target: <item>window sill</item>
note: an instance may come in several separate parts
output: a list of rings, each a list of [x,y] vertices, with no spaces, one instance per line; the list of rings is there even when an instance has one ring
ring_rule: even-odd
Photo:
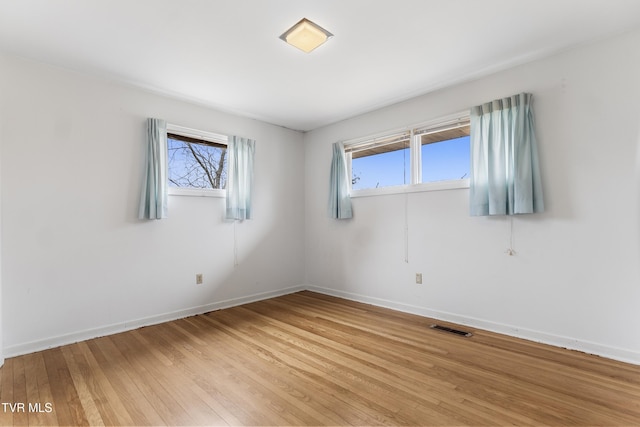
[[[461,180],[454,180],[425,183],[411,185],[393,186],[388,187],[354,190],[351,191],[351,197],[353,198],[386,195],[411,193],[437,191],[447,190],[466,189],[470,186],[470,179],[463,179]]]
[[[226,195],[226,191],[219,189],[208,189],[188,188],[168,187],[168,194],[171,196],[182,196],[201,197],[205,197],[224,198]]]

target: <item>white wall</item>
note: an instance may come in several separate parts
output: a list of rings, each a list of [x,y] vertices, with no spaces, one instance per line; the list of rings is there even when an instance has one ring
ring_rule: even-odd
[[[634,32],[440,91],[306,133],[306,220],[307,284],[325,292],[591,352],[640,364],[640,160],[638,152],[640,105],[640,32]],[[355,219],[341,222],[327,218],[328,178],[332,143],[424,121],[460,111],[474,105],[524,91],[533,93],[547,211],[543,214],[514,218],[514,246],[518,255],[511,257],[504,253],[509,244],[510,221],[505,218],[473,218],[468,215],[468,189],[370,197],[353,199]],[[407,203],[409,263],[405,263],[405,196]],[[415,285],[415,272],[423,272],[424,285]]]
[[[4,75],[0,82],[0,106],[2,150],[1,169],[2,197],[2,276],[5,355],[13,355],[197,312],[291,291],[304,281],[304,182],[302,134],[254,120],[234,116],[103,80],[16,58],[0,57]],[[225,134],[233,134],[256,139],[254,220],[236,224],[239,266],[234,267],[234,224],[222,220],[225,199],[173,196],[169,200],[169,219],[158,221],[138,221],[137,214],[145,150],[145,118],[158,117],[178,125]],[[204,285],[195,285],[195,273],[204,273]]]
[[[0,368],[4,363],[3,329],[2,300],[2,262],[1,243],[0,246]],[[0,244],[2,240],[2,213],[1,184],[1,178],[2,174],[1,172],[2,146],[3,130],[2,132],[3,124],[3,118],[0,113]],[[4,80],[4,68],[0,66],[0,81]],[[0,103],[3,98],[4,94],[2,90],[2,86],[0,86]]]

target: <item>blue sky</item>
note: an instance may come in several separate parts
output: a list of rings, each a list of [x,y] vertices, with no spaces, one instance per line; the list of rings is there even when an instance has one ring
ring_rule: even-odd
[[[428,182],[467,178],[469,177],[470,160],[469,136],[436,143],[422,145],[422,182]],[[410,167],[409,148],[372,156],[353,159],[352,164],[353,175],[360,178],[357,183],[353,185],[353,189],[372,188],[406,184],[410,183]]]
[[[212,188],[211,182],[206,177],[202,168],[196,162],[191,152],[187,149],[188,143],[170,138],[167,138],[168,152],[169,186],[174,187],[199,188]],[[192,144],[196,152],[200,153],[202,161],[206,163],[208,161],[214,164],[208,169],[214,173],[220,156],[221,148],[211,146],[204,144]],[[223,174],[220,186],[224,188],[226,181],[226,174]],[[192,172],[188,173],[190,167]],[[189,178],[180,178],[185,176]],[[225,164],[224,168],[226,168],[226,159]]]

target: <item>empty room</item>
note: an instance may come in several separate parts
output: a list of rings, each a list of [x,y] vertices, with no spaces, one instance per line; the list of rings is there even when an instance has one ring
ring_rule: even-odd
[[[640,1],[627,0],[0,0],[0,425],[224,425],[625,426],[640,426]]]

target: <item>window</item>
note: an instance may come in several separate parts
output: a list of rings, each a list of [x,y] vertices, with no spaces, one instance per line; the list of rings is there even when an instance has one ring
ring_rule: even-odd
[[[169,172],[169,186],[170,194],[179,195],[222,195],[221,190],[226,189],[227,175],[227,136],[180,127],[173,125],[167,125],[168,168]]]
[[[429,183],[440,183],[439,188],[457,188],[467,185],[465,180],[469,175],[470,165],[469,114],[464,112],[407,130],[392,132],[375,137],[345,142],[345,150],[351,178],[352,190],[362,190]]]
[[[409,132],[404,132],[373,139],[360,144],[351,145],[344,150],[351,155],[351,167],[352,189],[359,189],[376,188],[409,184],[411,182],[410,175],[410,148],[411,136]]]
[[[420,144],[422,183],[463,179],[469,177],[470,167],[470,126],[468,121],[453,123],[443,127],[429,128],[422,131],[418,130],[415,132]]]

